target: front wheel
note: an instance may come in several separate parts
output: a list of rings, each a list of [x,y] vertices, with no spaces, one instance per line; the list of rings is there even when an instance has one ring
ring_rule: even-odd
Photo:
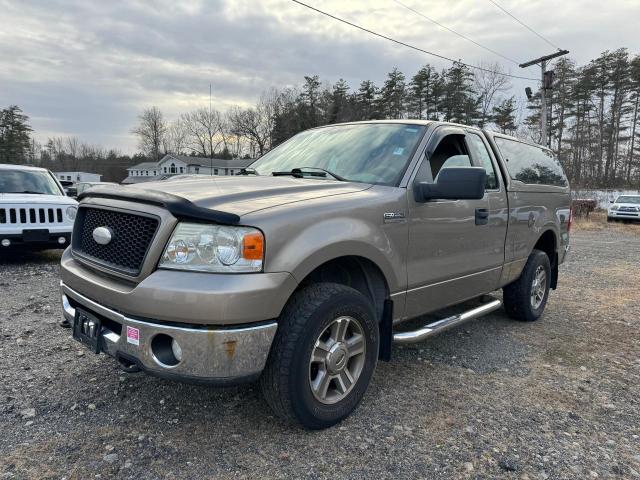
[[[506,313],[512,318],[523,321],[535,321],[542,315],[548,298],[551,276],[551,271],[549,257],[545,252],[538,250],[533,250],[527,261],[519,279],[503,288],[503,298]]]
[[[307,428],[318,429],[332,426],[350,414],[357,406],[365,394],[377,362],[379,345],[379,330],[371,302],[358,291],[341,284],[321,283],[308,286],[296,292],[283,311],[279,319],[278,330],[260,383],[265,399],[277,415],[284,419],[297,421]]]

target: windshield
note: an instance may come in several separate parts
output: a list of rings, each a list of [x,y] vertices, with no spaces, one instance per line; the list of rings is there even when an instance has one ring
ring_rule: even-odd
[[[619,196],[616,201],[616,203],[623,203],[636,204],[640,205],[640,196]]]
[[[2,169],[0,172],[0,193],[24,193],[37,194],[60,195],[62,194],[57,184],[51,175],[47,171],[27,170]]]
[[[410,159],[423,135],[426,127],[418,125],[382,123],[339,125],[310,130],[299,133],[286,142],[273,149],[251,165],[259,175],[269,175],[275,172],[288,172],[296,168],[310,168],[317,175],[320,169],[330,172],[324,178],[335,179],[334,174],[345,180],[395,186],[400,180],[406,169]]]

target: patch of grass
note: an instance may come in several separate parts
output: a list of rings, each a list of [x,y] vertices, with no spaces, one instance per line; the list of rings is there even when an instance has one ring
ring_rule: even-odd
[[[587,217],[574,217],[574,221],[573,225],[576,230],[593,231],[615,231],[633,233],[640,235],[640,222],[636,221],[623,221],[607,222],[607,210],[595,210]]]

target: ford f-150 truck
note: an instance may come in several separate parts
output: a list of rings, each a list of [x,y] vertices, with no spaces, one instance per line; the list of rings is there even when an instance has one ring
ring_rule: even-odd
[[[549,149],[505,135],[443,122],[402,120],[360,122],[326,126],[301,132],[261,157],[237,176],[190,178],[125,187],[98,187],[82,194],[70,247],[61,259],[61,287],[64,315],[73,325],[73,336],[95,352],[113,356],[127,372],[142,371],[167,378],[223,385],[259,380],[266,401],[278,415],[315,429],[331,426],[351,413],[365,394],[379,359],[390,360],[392,343],[416,343],[436,333],[504,306],[508,316],[525,322],[539,319],[558,280],[558,268],[568,254],[571,219],[569,186],[560,164]],[[471,300],[474,308],[407,330],[397,328],[401,322]],[[502,288],[502,299],[487,295]]]

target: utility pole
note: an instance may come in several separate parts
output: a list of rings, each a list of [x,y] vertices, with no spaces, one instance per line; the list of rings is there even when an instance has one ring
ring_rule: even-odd
[[[541,91],[541,107],[540,124],[542,141],[549,146],[549,141],[547,138],[547,112],[546,91],[552,89],[553,71],[547,72],[546,69],[547,62],[552,59],[568,54],[569,50],[559,50],[558,52],[548,55],[523,63],[519,65],[522,69],[533,65],[540,64],[541,68],[541,80],[542,84]]]

